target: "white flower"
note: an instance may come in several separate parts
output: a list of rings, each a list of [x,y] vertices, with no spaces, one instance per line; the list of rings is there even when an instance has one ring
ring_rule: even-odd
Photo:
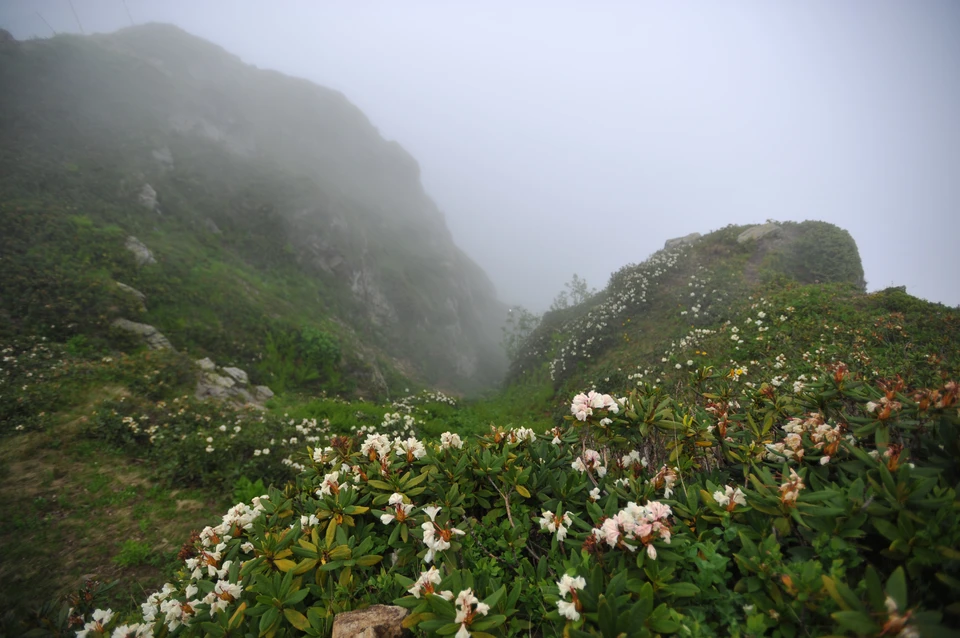
[[[461,438],[457,433],[445,432],[441,434],[440,440],[442,449],[447,449],[454,448],[461,449],[463,446],[463,442]]]
[[[580,615],[576,608],[575,604],[571,602],[561,600],[557,602],[559,614],[573,621],[576,621],[580,619]]]
[[[423,508],[423,511],[427,514],[431,521],[435,521],[436,514],[440,512],[442,508],[439,506],[428,506]]]
[[[557,583],[559,591],[561,597],[566,597],[571,591],[584,589],[586,585],[585,579],[582,576],[572,577],[565,573]]]
[[[412,594],[416,598],[420,598],[423,591],[427,589],[432,592],[434,585],[439,585],[442,579],[440,572],[435,566],[431,566],[429,570],[422,572],[417,581],[408,589],[408,593]]]
[[[655,560],[657,557],[657,551],[654,545],[650,544],[651,545],[647,545],[646,551],[650,559]]]
[[[592,501],[597,501],[600,497],[600,489],[599,487],[595,487],[590,491],[589,496]]]

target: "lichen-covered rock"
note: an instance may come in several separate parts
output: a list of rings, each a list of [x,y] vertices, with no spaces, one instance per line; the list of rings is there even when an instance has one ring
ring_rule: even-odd
[[[168,147],[164,146],[164,147],[152,151],[152,156],[164,169],[170,169],[174,167],[174,160],[171,152]],[[154,200],[156,199],[154,193]]]
[[[238,383],[242,385],[246,385],[249,381],[247,373],[243,370],[235,367],[223,367],[222,369],[225,373],[231,377]]]
[[[774,223],[767,223],[755,226],[754,226],[741,233],[738,237],[737,241],[741,244],[751,240],[756,240],[777,233],[780,229],[779,225]]]
[[[150,184],[144,184],[138,196],[139,203],[146,208],[152,211],[157,211],[158,207],[157,193]]]
[[[116,282],[116,285],[122,290],[132,295],[137,298],[140,303],[140,310],[145,312],[146,308],[145,303],[146,299],[146,295],[138,290],[126,284],[120,282]]]
[[[398,606],[376,605],[364,609],[358,610],[338,614],[335,618],[332,633],[332,638],[400,638],[405,632],[402,623],[407,614],[407,610]]]
[[[157,264],[156,259],[152,253],[140,240],[133,236],[128,236],[125,243],[126,249],[133,253],[137,263],[140,266],[152,264]]]
[[[213,399],[226,401],[239,405],[263,409],[263,403],[275,395],[267,386],[249,387],[249,376],[244,370],[234,367],[219,367],[208,357],[194,362],[203,371],[198,378],[195,395],[199,399]]]
[[[666,240],[664,248],[667,249],[688,244],[692,244],[699,240],[701,236],[699,232],[694,232],[682,237],[675,238]]]
[[[151,349],[173,349],[172,345],[166,337],[153,326],[148,324],[137,323],[126,319],[116,319],[112,324],[114,327],[127,332],[141,336]]]

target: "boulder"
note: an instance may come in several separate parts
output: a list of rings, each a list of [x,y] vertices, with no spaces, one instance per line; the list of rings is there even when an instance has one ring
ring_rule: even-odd
[[[155,350],[166,349],[173,349],[171,344],[168,339],[153,326],[146,324],[138,323],[124,319],[117,319],[111,324],[116,328],[142,337],[150,348]]]
[[[137,263],[140,266],[152,264],[157,264],[156,260],[151,251],[139,240],[133,236],[128,236],[125,243],[126,249],[133,253]]]
[[[235,367],[225,367],[221,369],[238,383],[242,385],[246,385],[249,381],[247,373],[243,370]]]
[[[146,295],[138,290],[130,286],[120,282],[116,282],[116,286],[125,292],[130,294],[137,298],[140,303],[140,307],[141,311],[145,311],[146,309],[145,305]]]
[[[203,221],[204,227],[210,232],[216,235],[221,235],[222,232],[217,225],[212,219],[206,218]]]
[[[749,228],[740,234],[737,239],[738,243],[742,244],[751,240],[757,240],[767,236],[773,235],[778,233],[780,229],[779,225],[775,223],[766,223]]]
[[[233,388],[236,384],[233,378],[217,374],[214,372],[208,372],[203,375],[210,384],[225,388]]]
[[[154,149],[151,154],[154,159],[165,169],[173,168],[174,164],[172,153],[168,147],[165,146],[159,149]],[[155,198],[155,192],[154,194],[154,200]]]
[[[144,184],[138,196],[139,203],[146,208],[152,211],[158,211],[158,206],[157,193],[150,184]]]
[[[332,633],[332,638],[400,638],[405,632],[402,623],[407,614],[407,610],[398,606],[375,605],[368,608],[337,614],[335,618]]]
[[[665,243],[664,249],[668,249],[680,246],[694,243],[700,239],[701,235],[698,231],[685,236],[671,239],[668,239]]]
[[[204,372],[198,378],[195,395],[199,399],[212,399],[223,400],[237,405],[265,409],[262,404],[275,395],[267,386],[249,387],[249,377],[244,370],[234,367],[219,367],[208,357],[195,361],[196,365]]]

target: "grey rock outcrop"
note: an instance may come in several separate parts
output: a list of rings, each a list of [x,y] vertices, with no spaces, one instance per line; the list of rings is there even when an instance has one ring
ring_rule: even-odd
[[[158,350],[165,349],[173,349],[172,345],[167,338],[154,327],[148,324],[137,323],[126,319],[121,318],[113,321],[112,325],[119,329],[142,337],[148,346],[152,349]]]
[[[126,249],[133,253],[138,265],[143,266],[157,263],[155,258],[151,251],[139,240],[133,236],[128,236],[125,243]]]
[[[247,373],[243,370],[235,367],[223,367],[222,370],[230,376],[236,382],[242,385],[246,385],[249,381]]]
[[[685,236],[671,239],[668,239],[665,243],[664,249],[668,249],[679,246],[696,243],[701,237],[701,233],[695,232]]]
[[[138,196],[138,203],[152,211],[158,211],[158,206],[157,193],[150,184],[144,184]]]
[[[146,300],[146,295],[138,290],[126,284],[119,282],[115,282],[118,287],[125,292],[131,294],[139,301],[141,313],[146,310],[145,302]]]
[[[398,606],[374,605],[367,608],[338,614],[335,618],[332,633],[332,638],[399,638],[405,634],[402,623],[407,614],[407,610]]]
[[[737,239],[738,243],[742,244],[751,240],[757,240],[778,233],[780,229],[780,225],[773,223],[766,223],[749,228],[740,234]]]
[[[209,358],[204,358],[196,361],[197,366],[202,370],[197,382],[195,395],[199,400],[212,399],[226,401],[240,405],[245,405],[263,409],[263,403],[273,397],[274,393],[266,386],[249,387],[249,377],[244,370],[234,367],[219,367]]]
[[[213,234],[218,235],[222,235],[222,232],[215,222],[211,219],[205,217],[203,224],[206,229]]]
[[[174,167],[174,162],[172,154],[168,147],[165,146],[159,149],[154,149],[151,154],[154,159],[165,169],[170,169]]]

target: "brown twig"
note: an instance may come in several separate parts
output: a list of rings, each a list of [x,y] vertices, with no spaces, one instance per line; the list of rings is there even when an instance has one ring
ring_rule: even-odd
[[[495,489],[501,496],[505,503],[506,509],[506,513],[511,526],[515,528],[515,524],[512,518],[510,507],[509,497],[502,491],[500,489],[493,480],[493,479],[488,476],[488,480]]]

